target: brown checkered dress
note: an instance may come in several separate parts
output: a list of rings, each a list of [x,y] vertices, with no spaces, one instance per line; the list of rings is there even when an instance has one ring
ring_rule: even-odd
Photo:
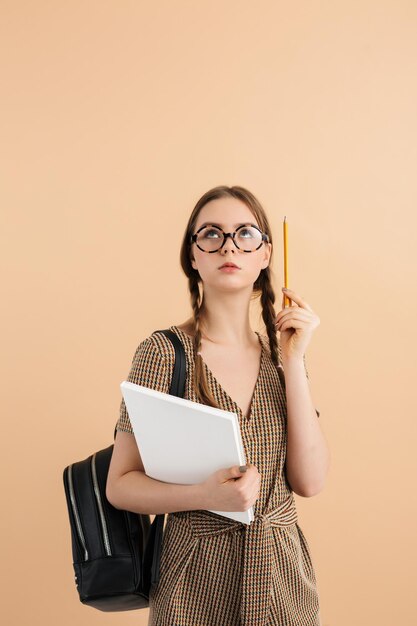
[[[238,413],[245,454],[247,462],[255,465],[262,477],[260,495],[254,506],[254,521],[247,525],[204,510],[170,512],[166,517],[160,567],[160,581],[151,589],[148,626],[320,626],[319,597],[309,546],[298,523],[294,497],[284,471],[286,452],[286,394],[282,366],[276,367],[272,362],[267,335],[257,333],[262,349],[260,370],[254,391],[249,418],[245,418],[237,405],[228,395],[205,364],[211,390],[222,409]],[[135,353],[127,380],[168,394],[176,352],[165,334],[155,332],[140,343]],[[186,399],[198,401],[192,386],[192,370],[194,363],[192,338],[176,326],[170,326],[184,344],[187,360]],[[117,426],[118,430],[133,432],[123,399]]]

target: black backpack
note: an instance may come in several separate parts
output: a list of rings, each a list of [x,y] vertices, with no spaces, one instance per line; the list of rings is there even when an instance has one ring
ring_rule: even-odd
[[[77,589],[81,603],[103,611],[123,611],[148,607],[151,587],[158,582],[165,514],[157,514],[151,524],[149,515],[116,509],[107,499],[105,493],[108,472],[114,445],[113,444],[81,461],[73,463],[63,470],[63,480],[71,530],[73,564]],[[186,374],[186,359],[183,344],[173,331],[167,329],[157,331],[165,334],[173,343],[175,350],[175,363],[169,394],[184,397]]]

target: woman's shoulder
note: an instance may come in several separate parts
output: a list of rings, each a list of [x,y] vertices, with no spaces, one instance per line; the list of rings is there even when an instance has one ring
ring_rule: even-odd
[[[146,350],[157,353],[158,355],[169,363],[172,363],[175,359],[175,348],[173,343],[171,340],[162,330],[159,329],[154,331],[142,340],[139,347],[142,347]],[[192,337],[187,330],[184,330],[184,325],[172,325],[165,329],[174,333],[182,343],[186,351],[188,350],[189,346],[192,342]]]

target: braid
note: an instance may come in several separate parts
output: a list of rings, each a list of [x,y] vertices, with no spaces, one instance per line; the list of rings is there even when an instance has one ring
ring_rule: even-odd
[[[194,320],[193,342],[195,367],[194,368],[194,388],[200,403],[219,408],[221,408],[212,395],[209,387],[202,357],[198,354],[201,348],[201,317],[202,303],[200,303],[199,281],[195,272],[189,278],[189,287]]]
[[[276,298],[274,290],[272,286],[270,268],[266,267],[260,274],[256,283],[256,287],[260,290],[261,294],[262,318],[268,335],[272,362],[277,366],[280,360],[280,347],[278,342],[277,333],[275,325],[276,314],[273,306]]]

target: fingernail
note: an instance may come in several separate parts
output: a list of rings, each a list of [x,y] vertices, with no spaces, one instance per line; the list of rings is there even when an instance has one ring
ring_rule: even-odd
[[[284,291],[289,291],[289,289],[284,287],[281,289]]]
[[[247,466],[239,466],[239,469],[241,473],[246,472],[247,470]]]

